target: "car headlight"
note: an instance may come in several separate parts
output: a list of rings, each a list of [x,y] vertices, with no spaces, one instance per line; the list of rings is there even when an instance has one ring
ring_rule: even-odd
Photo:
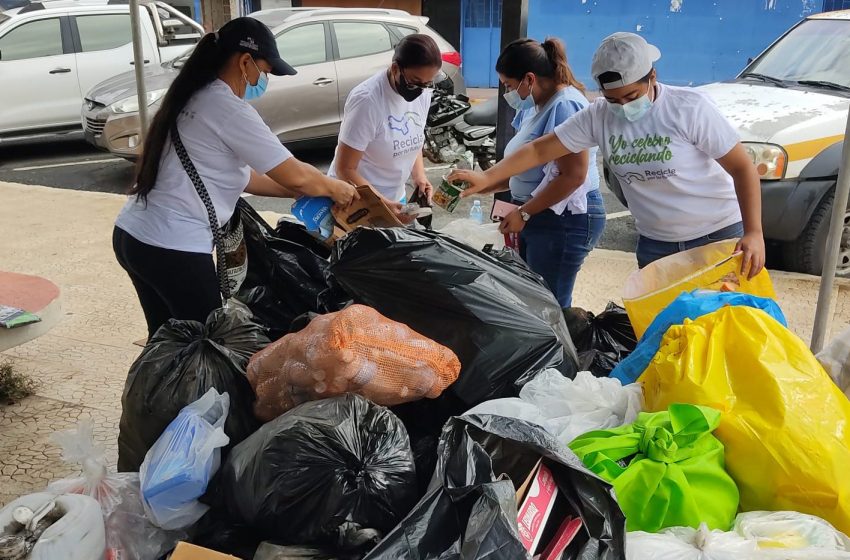
[[[787,154],[781,146],[763,143],[753,143],[745,142],[743,144],[754,164],[761,179],[772,180],[783,179],[788,159]]]
[[[139,111],[138,96],[133,94],[132,96],[122,99],[109,106],[110,110],[115,113],[131,113]],[[147,106],[151,106],[162,98],[168,90],[166,89],[157,89],[146,93]]]

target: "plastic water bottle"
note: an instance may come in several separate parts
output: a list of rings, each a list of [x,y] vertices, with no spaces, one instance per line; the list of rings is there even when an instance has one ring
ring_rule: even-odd
[[[469,218],[477,224],[482,226],[484,223],[483,212],[480,200],[475,200],[469,214]]]
[[[330,238],[333,232],[333,218],[331,212],[333,201],[327,197],[307,197],[306,196],[298,199],[292,206],[292,212],[295,217],[305,225],[308,230],[318,234],[320,238],[325,239]]]

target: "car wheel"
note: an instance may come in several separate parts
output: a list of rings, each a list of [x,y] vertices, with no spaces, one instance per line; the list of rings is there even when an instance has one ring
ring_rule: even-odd
[[[827,239],[829,230],[834,192],[829,192],[815,210],[809,222],[800,237],[794,242],[788,244],[785,261],[791,270],[808,274],[821,275],[825,259]],[[836,271],[836,276],[843,277],[850,277],[850,211],[845,211]]]

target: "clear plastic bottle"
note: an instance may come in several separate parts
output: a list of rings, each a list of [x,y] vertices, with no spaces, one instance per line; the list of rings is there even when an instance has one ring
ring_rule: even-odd
[[[469,214],[469,218],[476,223],[480,225],[484,224],[483,210],[482,209],[480,200],[475,200]]]

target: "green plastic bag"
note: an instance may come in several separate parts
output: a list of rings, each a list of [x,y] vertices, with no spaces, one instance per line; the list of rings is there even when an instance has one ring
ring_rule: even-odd
[[[739,505],[739,491],[724,467],[724,446],[711,433],[720,423],[720,412],[712,408],[687,404],[671,404],[667,412],[641,413],[633,424],[614,429],[592,431],[575,439],[569,446],[590,470],[613,485],[618,501],[627,519],[627,530],[653,532],[669,527],[680,526],[698,527],[704,521],[710,529],[728,530],[734,520]]]

